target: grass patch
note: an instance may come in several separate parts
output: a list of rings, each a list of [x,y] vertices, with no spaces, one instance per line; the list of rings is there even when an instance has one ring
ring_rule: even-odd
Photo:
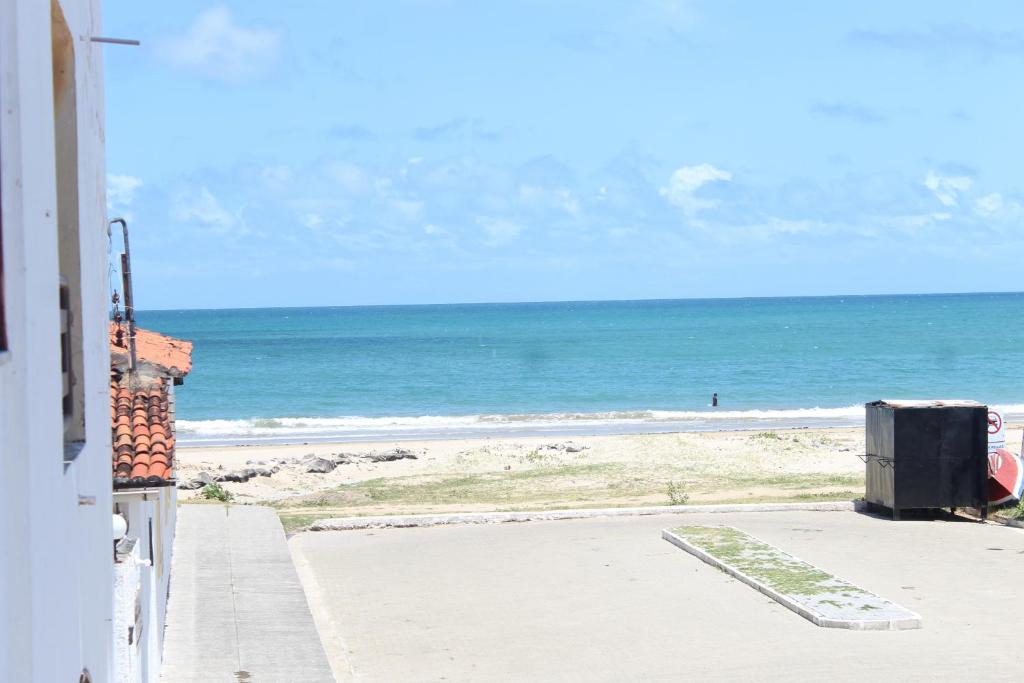
[[[227,503],[231,501],[233,497],[232,493],[221,486],[217,483],[206,484],[200,491],[199,497],[205,500]]]
[[[687,488],[692,497],[698,496],[702,502],[708,502],[708,497],[719,499],[724,497],[715,494],[730,492],[733,498],[738,492],[749,491],[752,495],[748,501],[752,503],[757,496],[784,497],[799,501],[804,493],[816,495],[822,493],[821,489],[835,489],[848,500],[863,494],[852,495],[853,491],[863,491],[865,478],[861,475],[809,474],[787,474],[771,475],[745,471],[730,473],[696,472],[687,477]],[[833,492],[824,492],[831,496]]]
[[[999,517],[1016,520],[1024,520],[1024,501],[1020,501],[1015,504],[1008,504],[995,510],[994,514]]]
[[[551,462],[554,458],[551,452],[534,449],[519,460],[534,464]]]
[[[292,535],[307,530],[317,519],[321,519],[326,516],[322,515],[287,513],[283,511],[279,511],[279,518],[285,531],[286,535]]]
[[[678,482],[673,480],[668,483],[667,491],[670,504],[673,505],[686,505],[689,500],[689,494],[684,483]]]
[[[825,474],[788,474],[772,475],[760,474],[756,473],[738,473],[708,476],[705,481],[719,487],[741,488],[750,487],[798,489],[830,487],[837,487],[862,488],[864,484],[864,476],[859,474],[855,475]]]
[[[849,490],[841,490],[832,492],[815,492],[788,494],[784,493],[777,495],[752,495],[744,498],[730,497],[716,498],[709,501],[702,500],[701,503],[732,504],[788,503],[804,502],[808,503],[823,502],[845,502],[852,501],[862,495]]]
[[[666,504],[683,505],[693,502],[761,502],[851,500],[863,485],[863,477],[827,474],[761,475],[745,470],[731,473],[703,472],[684,465],[604,463],[566,463],[555,465],[542,465],[519,470],[455,474],[430,474],[370,479],[292,498],[272,504],[280,510],[314,514],[318,516],[431,512],[475,509],[510,510],[659,505]],[[742,493],[749,490],[752,495],[743,497]]]
[[[752,435],[748,438],[753,441],[774,441],[783,439],[784,438],[777,433],[772,431],[764,431]]]
[[[505,471],[458,475],[432,475],[378,478],[341,486],[309,497],[301,497],[279,504],[283,507],[310,507],[355,508],[369,506],[488,504],[504,505],[522,502],[543,502],[553,500],[584,500],[596,497],[618,497],[624,468],[617,464],[591,464],[542,467],[518,471]]]
[[[727,527],[682,526],[673,531],[695,546],[746,575],[780,593],[801,596],[829,595],[818,603],[838,606],[850,606],[849,599],[844,605],[835,599],[838,594],[851,598],[872,598],[871,594],[815,567],[793,557],[735,528]]]

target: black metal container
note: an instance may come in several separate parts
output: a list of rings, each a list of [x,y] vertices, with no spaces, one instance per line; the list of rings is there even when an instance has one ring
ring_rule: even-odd
[[[987,514],[987,407],[972,401],[877,401],[866,404],[866,499],[869,509],[883,510],[898,519],[902,510],[917,509],[970,507],[979,509],[983,517]]]

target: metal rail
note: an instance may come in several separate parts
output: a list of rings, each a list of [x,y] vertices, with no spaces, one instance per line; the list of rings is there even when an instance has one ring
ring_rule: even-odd
[[[133,301],[128,226],[125,219],[119,217],[109,221],[109,225],[120,223],[123,235],[124,251],[121,255],[123,289],[124,293],[125,317],[128,327],[129,373],[135,373],[137,369],[136,344],[136,332]]]

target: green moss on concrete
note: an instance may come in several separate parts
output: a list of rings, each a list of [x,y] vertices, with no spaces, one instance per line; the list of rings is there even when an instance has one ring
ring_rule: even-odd
[[[745,575],[780,593],[801,596],[830,596],[828,601],[820,600],[824,604],[836,603],[836,606],[845,606],[835,599],[841,596],[850,598],[850,602],[872,595],[809,564],[793,557],[737,529],[730,527],[682,526],[673,531],[699,549],[721,562],[729,565]]]

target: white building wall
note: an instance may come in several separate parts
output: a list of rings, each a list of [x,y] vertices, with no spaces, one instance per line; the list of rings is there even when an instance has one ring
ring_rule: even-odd
[[[134,637],[141,617],[140,592],[140,570],[143,565],[136,545],[130,554],[115,565],[114,593],[115,599],[114,628],[114,670],[116,683],[132,683],[142,680],[141,649],[139,641]]]
[[[164,629],[169,583],[171,553],[176,523],[176,487],[120,490],[113,495],[117,511],[124,516],[128,524],[127,538],[136,540],[133,555],[117,565],[116,570],[126,578],[116,589],[116,618],[113,631],[114,645],[119,663],[128,662],[130,667],[119,666],[116,680],[125,683],[157,683],[161,669]],[[133,587],[127,583],[129,575],[137,580]],[[134,628],[130,637],[128,627]]]
[[[58,287],[59,269],[51,47],[51,4],[45,0],[0,0],[0,188],[8,350],[0,353],[0,457],[4,468],[0,483],[0,681],[76,681],[85,668],[95,681],[112,680],[112,584],[110,415],[108,390],[109,352],[106,334],[106,231],[101,46],[88,40],[98,34],[99,6],[97,0],[62,0],[59,4],[72,37],[76,85],[78,215],[82,310],[76,322],[83,329],[82,363],[77,378],[84,390],[85,445],[74,462],[64,465]]]
[[[155,619],[156,642],[158,655],[162,661],[163,646],[170,581],[171,562],[176,525],[177,501],[177,487],[171,486],[163,489],[157,510],[156,525],[161,532],[155,540],[154,556],[155,560],[154,576],[155,592],[157,597]]]

